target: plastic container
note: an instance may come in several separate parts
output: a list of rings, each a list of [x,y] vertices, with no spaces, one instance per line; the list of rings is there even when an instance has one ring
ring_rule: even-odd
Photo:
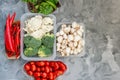
[[[85,45],[84,43],[83,50],[81,52],[76,55],[71,55],[71,54],[68,56],[61,56],[61,54],[56,50],[55,50],[57,58],[58,57],[83,57],[85,54]],[[60,22],[62,23],[58,23],[56,28],[56,32],[55,32],[56,34],[59,30],[60,32],[61,26],[62,24],[71,25],[73,23],[71,22]],[[84,31],[82,37],[85,43],[85,28],[83,23],[80,23],[78,24],[82,26]],[[55,42],[56,48],[57,50],[57,46]],[[77,23],[78,23],[78,22],[77,21]],[[56,36],[56,35],[55,34],[55,36]],[[56,39],[57,39],[57,38],[56,37]]]
[[[57,8],[51,13],[49,14],[53,14],[56,13],[59,8],[63,5],[63,1],[61,0],[59,0],[58,4],[59,2],[59,6],[57,6]],[[30,6],[29,8],[30,4],[28,3],[25,4],[26,7],[26,11],[32,13],[40,13],[38,12],[32,12]]]
[[[33,76],[29,76],[25,70],[24,69],[25,63],[26,64],[29,62],[31,62],[32,61],[28,61],[28,62],[24,63],[24,65],[22,67],[22,72],[25,76],[29,78],[29,80],[35,80]],[[63,75],[58,76],[56,79],[56,80],[60,77],[62,77],[65,73],[66,75],[68,71],[69,71],[67,66],[69,65],[66,65],[61,59],[59,60],[60,59],[56,60],[48,61],[49,62],[55,62],[59,61],[65,64],[67,68]],[[35,61],[34,60],[34,62],[35,62]]]
[[[54,39],[53,52],[52,56],[46,57],[38,57],[40,56],[34,57],[28,57],[24,55],[24,42],[23,44],[24,36],[24,30],[23,29],[25,25],[25,21],[28,19],[37,15],[40,15],[44,17],[49,17],[53,19],[54,25],[53,23],[54,28],[53,32],[55,36],[55,32],[56,28],[55,30],[56,24],[56,17],[55,16],[50,14],[51,15],[47,15],[47,16],[42,14],[36,13],[24,13],[26,14],[22,15],[21,20],[21,57],[25,60],[31,61],[31,60],[35,61],[44,60],[53,60],[56,56],[56,51],[55,53],[56,47],[55,48],[56,38]]]

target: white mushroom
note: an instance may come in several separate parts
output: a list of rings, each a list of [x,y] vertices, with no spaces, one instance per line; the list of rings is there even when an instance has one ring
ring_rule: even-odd
[[[60,33],[58,32],[57,31],[56,36],[60,36]]]
[[[74,45],[74,47],[77,47],[78,44],[75,40]]]
[[[64,35],[64,34],[63,30],[60,30],[59,34],[60,32],[60,35]]]
[[[61,52],[61,56],[65,56],[65,53],[63,52]]]
[[[60,43],[59,43],[57,43],[57,47],[59,47],[60,49],[61,45]]]
[[[73,22],[72,25],[73,29],[74,27],[75,29],[78,24],[75,22]]]
[[[63,29],[66,34],[68,34],[70,32],[71,28],[69,27],[67,27]]]
[[[74,40],[74,36],[72,35],[68,35],[68,41],[73,41]]]
[[[77,34],[82,37],[82,35],[83,35],[81,30],[79,30],[81,29],[77,30]]]
[[[71,28],[70,33],[74,33],[75,31],[75,29],[73,28]]]
[[[73,54],[73,50],[71,50],[70,54]]]
[[[60,35],[57,39],[58,43],[61,43],[63,41],[63,37],[61,36]]]
[[[74,36],[74,41],[78,41],[82,38],[78,35]]]
[[[70,53],[71,50],[68,46],[66,49],[66,53]]]
[[[73,46],[74,48],[74,46],[73,42],[70,42],[69,41],[68,46],[72,48]]]
[[[74,49],[74,52],[73,52],[76,56],[78,54],[77,49]]]
[[[66,29],[67,25],[66,24],[62,24],[61,26],[63,31],[65,27]]]
[[[65,33],[63,36],[64,39],[67,39],[67,35]]]

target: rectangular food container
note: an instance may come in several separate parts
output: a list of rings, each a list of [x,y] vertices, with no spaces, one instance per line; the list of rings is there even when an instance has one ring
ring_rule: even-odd
[[[56,47],[56,51],[55,49],[56,55],[57,57],[81,57],[85,56],[85,44],[84,44],[82,52],[81,52],[76,55],[63,56],[61,56],[59,52],[57,52],[57,44],[55,42]],[[59,22],[61,23],[57,23],[56,32],[55,32],[56,34],[59,30],[60,31],[62,23],[63,24],[71,25],[73,23],[71,22]],[[83,37],[84,43],[85,41],[85,27],[83,23],[80,23],[78,24],[82,26],[84,31],[83,34],[82,39]],[[57,40],[57,38],[55,39]],[[78,23],[78,22],[77,21],[77,23]],[[56,36],[56,35],[55,34],[55,36]],[[56,41],[56,42],[57,42],[58,41]]]
[[[47,15],[47,16],[42,14],[36,13],[24,13],[26,14],[22,15],[21,20],[21,57],[25,60],[29,60],[27,61],[34,60],[32,61],[46,60],[53,60],[56,56],[56,51],[55,53],[56,47],[55,48],[56,38],[54,40],[53,51],[53,55],[48,57],[28,57],[24,55],[24,42],[23,44],[24,36],[24,32],[23,28],[25,27],[25,21],[28,19],[37,15],[40,15],[44,17],[49,17],[53,19],[54,25],[53,23],[54,28],[53,32],[55,36],[55,32],[56,28],[55,30],[56,24],[56,17],[55,16],[50,14],[51,15]]]

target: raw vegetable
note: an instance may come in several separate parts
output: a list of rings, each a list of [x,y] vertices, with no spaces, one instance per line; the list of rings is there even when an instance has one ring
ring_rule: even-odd
[[[84,36],[84,33],[83,26],[82,26],[75,22],[73,22],[73,23],[69,25],[70,24],[62,24],[61,27],[62,27],[59,32],[56,33],[57,39],[57,51],[60,52],[61,56],[78,55],[76,54],[80,54],[78,53],[82,52],[84,45],[84,38],[83,40]]]
[[[67,67],[63,62],[59,61],[48,61],[50,62],[46,61],[35,61],[34,64],[30,64],[32,63],[30,62],[26,63],[24,66],[24,71],[30,76],[34,77],[35,79],[36,80],[44,80],[42,79],[47,80],[56,80],[57,77],[64,74],[64,73],[67,69]],[[33,61],[31,62],[33,63]]]
[[[24,38],[24,43],[26,47],[37,48],[41,46],[41,40],[35,38],[31,36],[27,36],[25,37]]]
[[[47,33],[43,36],[42,41],[43,45],[49,48],[53,48],[54,40],[54,34],[50,33],[52,34],[49,33]]]
[[[24,35],[29,35],[35,37],[33,38],[37,38],[41,39],[45,34],[46,33],[51,31],[52,29],[53,31],[53,19],[52,19],[49,17],[43,17],[39,15],[36,15],[36,16],[29,19],[25,21],[25,26],[24,30],[28,33]]]
[[[52,53],[51,49],[48,48],[44,46],[41,46],[38,51],[38,56],[43,57],[51,56],[52,54]]]
[[[59,1],[60,0],[21,0],[28,3],[28,6],[31,12],[35,12],[42,13],[47,15],[51,13],[55,10],[58,8],[56,7],[60,7],[59,4],[60,6]]]
[[[25,56],[32,57],[32,56],[47,57],[52,55],[54,40],[54,34],[50,32],[53,30],[53,19],[52,19],[49,17],[43,17],[39,15],[36,15],[36,16],[29,19],[25,21],[25,28],[22,29],[24,29],[26,33],[24,35],[24,52]]]
[[[52,13],[53,9],[53,7],[48,3],[44,2],[43,1],[39,7],[39,13],[42,13],[48,15],[46,14]]]
[[[4,36],[5,40],[5,47],[8,59],[16,59],[14,58],[18,59],[20,54],[20,21],[14,21],[14,19],[16,15],[16,13],[14,13],[11,17],[10,19],[10,15],[9,13],[6,21],[6,24]]]
[[[38,49],[29,47],[30,48],[25,48],[24,52],[25,56],[30,56],[28,57],[32,56],[36,56],[38,51]]]

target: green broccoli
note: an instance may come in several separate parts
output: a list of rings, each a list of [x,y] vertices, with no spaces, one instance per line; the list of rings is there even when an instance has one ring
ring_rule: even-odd
[[[47,57],[52,55],[52,51],[50,49],[45,47],[46,46],[41,46],[38,51],[38,56],[43,57]]]
[[[24,43],[26,47],[29,47],[36,48],[40,47],[41,43],[41,40],[35,38],[31,36],[27,36],[25,37],[24,38]]]
[[[54,34],[46,33],[42,38],[42,43],[44,46],[49,48],[53,48],[54,40]]]
[[[38,49],[29,47],[30,48],[25,48],[24,52],[25,56],[27,56],[31,57],[37,55]]]

